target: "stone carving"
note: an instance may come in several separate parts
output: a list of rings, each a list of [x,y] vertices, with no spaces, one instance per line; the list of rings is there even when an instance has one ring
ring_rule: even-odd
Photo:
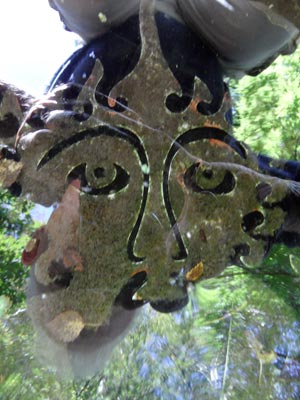
[[[110,89],[108,94],[99,93],[105,72],[100,59],[95,59],[92,71],[81,88],[67,84],[54,89],[47,97],[37,102],[31,99],[32,107],[28,112],[19,93],[2,90],[2,115],[7,115],[9,109],[17,110],[15,120],[20,123],[24,113],[26,117],[16,134],[0,128],[2,151],[0,161],[0,179],[3,186],[44,206],[58,205],[46,226],[37,231],[23,253],[23,263],[33,264],[28,292],[28,309],[37,327],[59,343],[75,342],[82,332],[95,332],[110,321],[121,307],[132,310],[148,302],[158,311],[169,312],[183,307],[188,302],[187,287],[189,283],[216,276],[231,264],[254,266],[260,263],[273,243],[288,214],[285,203],[297,188],[296,183],[263,174],[259,169],[257,158],[248,147],[233,138],[227,116],[230,109],[230,98],[222,83],[218,96],[212,96],[212,82],[196,76],[185,87],[166,59],[155,22],[153,1],[142,1],[140,15],[140,54],[134,68]]]

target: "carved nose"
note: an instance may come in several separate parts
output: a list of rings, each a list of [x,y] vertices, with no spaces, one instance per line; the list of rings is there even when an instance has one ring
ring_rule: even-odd
[[[165,210],[161,209],[158,211],[148,211],[143,217],[135,239],[132,244],[132,254],[136,262],[149,259],[158,261],[161,263],[171,259],[178,260],[186,259],[187,254],[179,230],[176,224],[172,226],[172,225]]]
[[[128,254],[130,259],[135,262],[148,261],[150,260],[155,263],[159,263],[172,260],[181,260],[187,258],[187,253],[172,208],[168,187],[169,177],[165,172],[161,175],[165,168],[158,163],[147,169],[153,173],[144,175],[144,188],[142,201],[139,214],[135,225],[130,235],[128,242]]]

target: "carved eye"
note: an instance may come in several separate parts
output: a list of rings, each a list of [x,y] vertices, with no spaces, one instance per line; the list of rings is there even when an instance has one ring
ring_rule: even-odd
[[[209,166],[204,166],[199,163],[195,163],[184,173],[184,182],[187,188],[189,188],[195,192],[207,192],[215,194],[225,194],[231,192],[235,187],[235,180],[234,176],[230,171],[218,169],[213,169]]]
[[[73,169],[68,176],[68,183],[75,179],[79,179],[81,182],[81,191],[89,195],[106,195],[113,194],[119,192],[127,186],[129,182],[130,178],[129,174],[120,166],[116,164],[113,164],[113,168],[109,168],[99,167],[92,169],[86,164],[81,164]]]

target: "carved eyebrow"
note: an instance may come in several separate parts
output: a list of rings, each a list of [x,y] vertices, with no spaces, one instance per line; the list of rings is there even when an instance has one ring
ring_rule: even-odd
[[[184,146],[192,142],[207,139],[214,139],[220,141],[229,146],[239,154],[243,159],[247,159],[247,155],[245,149],[240,142],[223,130],[218,128],[208,127],[198,128],[192,129],[184,133],[177,138],[170,149],[167,158],[169,157],[173,158],[181,146]]]
[[[38,164],[37,169],[38,170],[45,166],[49,162],[64,150],[75,144],[88,139],[101,136],[117,137],[124,140],[132,145],[138,154],[140,160],[141,170],[143,174],[143,183],[144,181],[142,200],[139,213],[128,240],[127,249],[129,260],[137,262],[144,260],[140,257],[137,257],[134,253],[134,245],[142,220],[145,210],[148,196],[150,181],[150,168],[147,155],[142,142],[134,133],[124,128],[108,126],[101,126],[94,129],[90,129],[76,134],[71,137],[60,142],[53,146],[43,157]]]
[[[63,140],[56,144],[49,150],[46,153],[39,162],[37,166],[37,170],[41,169],[44,166],[64,150],[70,147],[75,144],[88,139],[97,137],[102,136],[116,137],[124,140],[130,143],[136,150],[140,159],[141,165],[148,165],[148,161],[146,153],[142,143],[138,137],[133,133],[125,128],[121,128],[109,126],[101,126],[96,128],[86,130],[82,132],[77,133],[67,139]]]
[[[206,139],[216,139],[228,145],[240,155],[243,159],[247,158],[246,152],[243,146],[234,138],[224,131],[218,128],[205,127],[201,128],[195,128],[184,133],[175,140],[168,152],[165,163],[163,174],[163,197],[168,216],[170,222],[179,247],[180,251],[176,259],[184,259],[187,255],[187,251],[180,233],[176,218],[172,208],[169,192],[169,175],[172,161],[179,150],[186,145],[190,143]]]

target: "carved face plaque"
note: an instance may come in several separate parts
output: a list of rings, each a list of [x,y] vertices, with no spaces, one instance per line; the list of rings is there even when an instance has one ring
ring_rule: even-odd
[[[135,66],[108,90],[105,84],[108,75],[104,61],[92,54],[93,63],[90,74],[80,88],[72,84],[57,89],[31,112],[29,119],[40,110],[41,130],[26,126],[17,145],[23,167],[18,183],[22,186],[22,195],[27,195],[35,202],[48,206],[59,203],[47,225],[37,232],[23,253],[24,262],[33,265],[28,293],[28,308],[34,320],[59,342],[72,343],[84,329],[97,329],[110,320],[116,305],[131,309],[148,301],[158,311],[174,311],[187,303],[186,284],[219,275],[229,264],[255,265],[262,260],[283,223],[286,213],[281,204],[290,191],[289,182],[261,174],[258,169],[256,157],[228,133],[231,129],[227,116],[230,106],[224,84],[199,75],[193,76],[191,85],[186,78],[182,84],[180,73],[165,58],[164,45],[157,30],[151,8],[153,2],[143,2],[140,17],[140,51]]]

